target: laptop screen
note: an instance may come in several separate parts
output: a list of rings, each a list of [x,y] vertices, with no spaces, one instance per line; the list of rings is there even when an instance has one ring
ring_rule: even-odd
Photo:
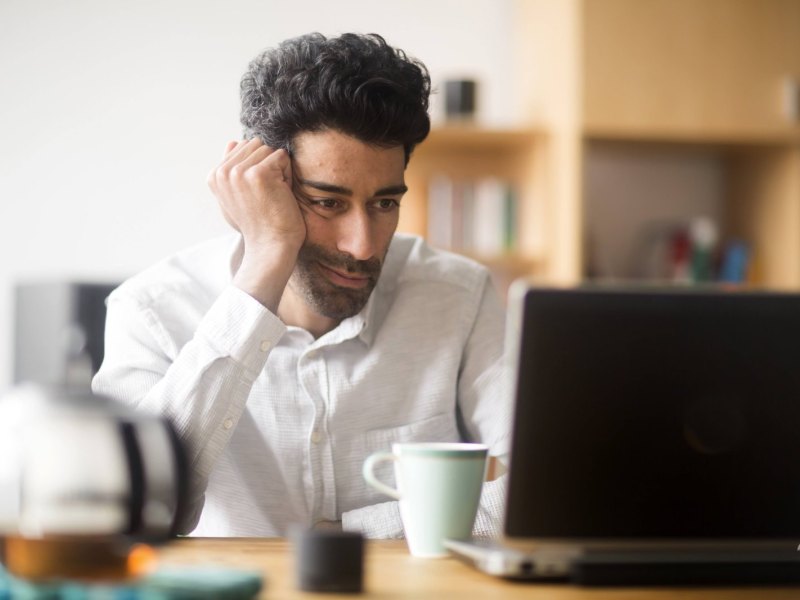
[[[677,290],[546,289],[526,288],[511,309],[522,314],[519,343],[516,408],[505,534],[513,538],[800,538],[800,295]]]

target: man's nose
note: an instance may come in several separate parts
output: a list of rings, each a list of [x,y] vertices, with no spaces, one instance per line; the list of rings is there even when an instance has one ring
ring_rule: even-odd
[[[341,221],[338,234],[337,247],[339,251],[347,253],[357,260],[367,260],[375,256],[375,237],[371,220],[366,210],[351,210]]]

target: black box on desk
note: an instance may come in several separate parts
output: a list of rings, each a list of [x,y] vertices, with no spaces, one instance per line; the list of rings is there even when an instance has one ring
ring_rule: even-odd
[[[29,381],[53,385],[87,385],[102,363],[104,352],[104,333],[106,313],[106,299],[118,283],[59,282],[22,283],[16,286],[15,299],[14,383]]]

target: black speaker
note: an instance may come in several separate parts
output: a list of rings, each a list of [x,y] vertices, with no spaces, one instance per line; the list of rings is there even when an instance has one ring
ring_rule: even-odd
[[[445,112],[447,120],[471,120],[475,117],[476,107],[477,83],[473,80],[447,80],[445,83]]]
[[[104,333],[106,313],[106,298],[118,284],[73,282],[44,282],[19,284],[15,291],[15,322],[14,383],[29,381],[52,385],[87,385],[102,363],[104,352]]]

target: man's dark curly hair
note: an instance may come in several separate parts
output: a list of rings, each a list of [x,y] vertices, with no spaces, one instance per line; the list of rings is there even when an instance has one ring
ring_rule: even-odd
[[[284,41],[275,48],[266,50],[251,62],[241,81],[241,119],[245,138],[259,137],[268,147],[285,149],[291,153],[294,137],[301,132],[334,129],[368,143],[386,147],[403,145],[407,163],[416,144],[424,140],[430,129],[430,120],[427,112],[430,90],[430,77],[424,64],[408,57],[402,50],[393,48],[378,34],[361,35],[350,33],[328,39],[320,33],[313,33]]]

